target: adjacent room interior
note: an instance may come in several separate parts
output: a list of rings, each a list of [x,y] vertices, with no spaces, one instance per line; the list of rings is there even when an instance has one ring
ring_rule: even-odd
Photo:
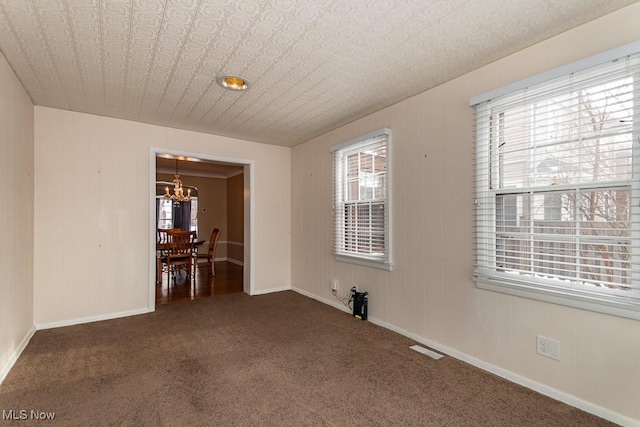
[[[240,164],[231,164],[183,156],[161,154],[156,156],[155,169],[156,176],[155,213],[152,219],[158,230],[181,229],[193,232],[196,245],[193,249],[196,253],[194,260],[193,280],[183,270],[178,270],[178,274],[172,274],[165,264],[157,266],[156,281],[156,305],[189,299],[194,299],[243,291],[244,243],[244,166]],[[184,188],[183,195],[178,202],[175,196],[179,191],[178,185]],[[158,253],[156,262],[161,262],[162,254]],[[180,179],[179,183],[174,183],[174,179]]]
[[[143,425],[188,422],[226,425],[293,424],[518,425],[537,418],[544,425],[640,425],[640,191],[638,187],[640,158],[640,2],[634,0],[340,1],[145,1],[0,1],[0,176],[5,191],[0,216],[6,231],[0,245],[0,402],[4,420],[20,419],[22,410],[53,411],[62,424],[81,425],[93,421]],[[169,247],[158,235],[172,229]]]

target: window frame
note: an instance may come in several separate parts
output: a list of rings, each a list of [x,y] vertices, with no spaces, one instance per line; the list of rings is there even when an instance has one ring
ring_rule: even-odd
[[[392,195],[391,172],[391,129],[384,128],[331,147],[330,151],[333,155],[332,163],[333,167],[333,212],[332,217],[333,225],[332,229],[333,235],[333,252],[337,261],[392,271],[391,252]],[[341,200],[341,196],[347,195],[347,168],[345,164],[349,155],[363,152],[380,138],[385,138],[383,143],[386,147],[386,171],[384,177],[384,193],[385,197],[351,201]],[[383,255],[368,255],[347,250],[343,247],[338,247],[347,239],[341,237],[347,230],[348,207],[371,206],[382,204],[384,212],[384,224],[383,239],[384,251]],[[371,223],[371,213],[368,221]]]
[[[492,188],[499,165],[497,135],[491,135],[491,126],[500,127],[500,110],[490,110],[491,100],[520,91],[527,88],[610,62],[614,62],[619,58],[640,53],[640,41],[529,78],[470,99],[470,105],[475,107],[478,119],[476,131],[476,197],[474,202],[477,209],[475,247],[477,268],[474,274],[474,279],[478,288],[629,318],[640,319],[640,274],[634,266],[638,266],[640,250],[637,246],[640,236],[640,222],[636,219],[640,214],[640,208],[637,203],[640,198],[640,104],[640,70],[633,70],[633,100],[637,103],[633,107],[633,125],[631,129],[631,153],[632,176],[626,181],[608,181],[590,184],[580,182],[558,186],[542,186],[530,188]],[[596,291],[581,289],[581,286],[562,288],[551,280],[547,281],[537,276],[535,280],[523,275],[516,275],[505,272],[499,273],[497,243],[500,237],[497,228],[498,208],[498,196],[529,194],[533,201],[533,195],[543,195],[555,191],[576,191],[576,196],[584,190],[601,190],[617,188],[628,187],[631,207],[629,231],[631,289],[623,292],[603,287]],[[533,268],[532,275],[540,275]],[[489,214],[487,221],[480,218]],[[481,162],[491,165],[497,166],[484,166]]]

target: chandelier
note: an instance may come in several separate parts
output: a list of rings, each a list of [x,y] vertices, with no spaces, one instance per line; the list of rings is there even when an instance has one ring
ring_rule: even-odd
[[[180,202],[186,201],[190,201],[191,195],[191,189],[187,189],[187,195],[185,196],[182,183],[180,176],[178,172],[178,159],[176,159],[176,172],[174,178],[172,182],[174,187],[173,191],[174,193],[170,195],[169,186],[165,187],[165,191],[164,198],[173,200],[175,205],[179,205]]]

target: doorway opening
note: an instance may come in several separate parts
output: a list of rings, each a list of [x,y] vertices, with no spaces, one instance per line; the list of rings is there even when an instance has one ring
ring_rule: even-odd
[[[207,154],[181,152],[154,147],[150,151],[150,186],[151,190],[150,217],[150,272],[149,305],[152,312],[156,305],[184,299],[193,299],[234,292],[245,292],[250,294],[253,286],[252,249],[253,161],[249,160],[221,157]],[[179,228],[194,233],[199,255],[195,270],[190,277],[185,272],[168,275],[164,264],[159,262],[157,241],[158,229]],[[173,178],[179,174],[185,194],[190,193],[190,200],[178,203],[168,200],[163,196],[167,193],[173,194]],[[208,263],[207,254],[213,230],[220,229],[212,265]]]

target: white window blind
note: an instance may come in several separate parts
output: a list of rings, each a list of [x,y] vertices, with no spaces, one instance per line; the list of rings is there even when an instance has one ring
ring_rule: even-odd
[[[389,184],[389,155],[390,129],[384,129],[331,148],[334,158],[334,204],[333,212],[334,222],[334,250],[338,261],[352,262],[381,268],[390,269],[390,252],[389,237],[390,233]]]
[[[640,53],[628,55],[484,101],[476,105],[476,279],[479,287],[634,318],[640,318],[640,189],[638,183],[640,149]]]

